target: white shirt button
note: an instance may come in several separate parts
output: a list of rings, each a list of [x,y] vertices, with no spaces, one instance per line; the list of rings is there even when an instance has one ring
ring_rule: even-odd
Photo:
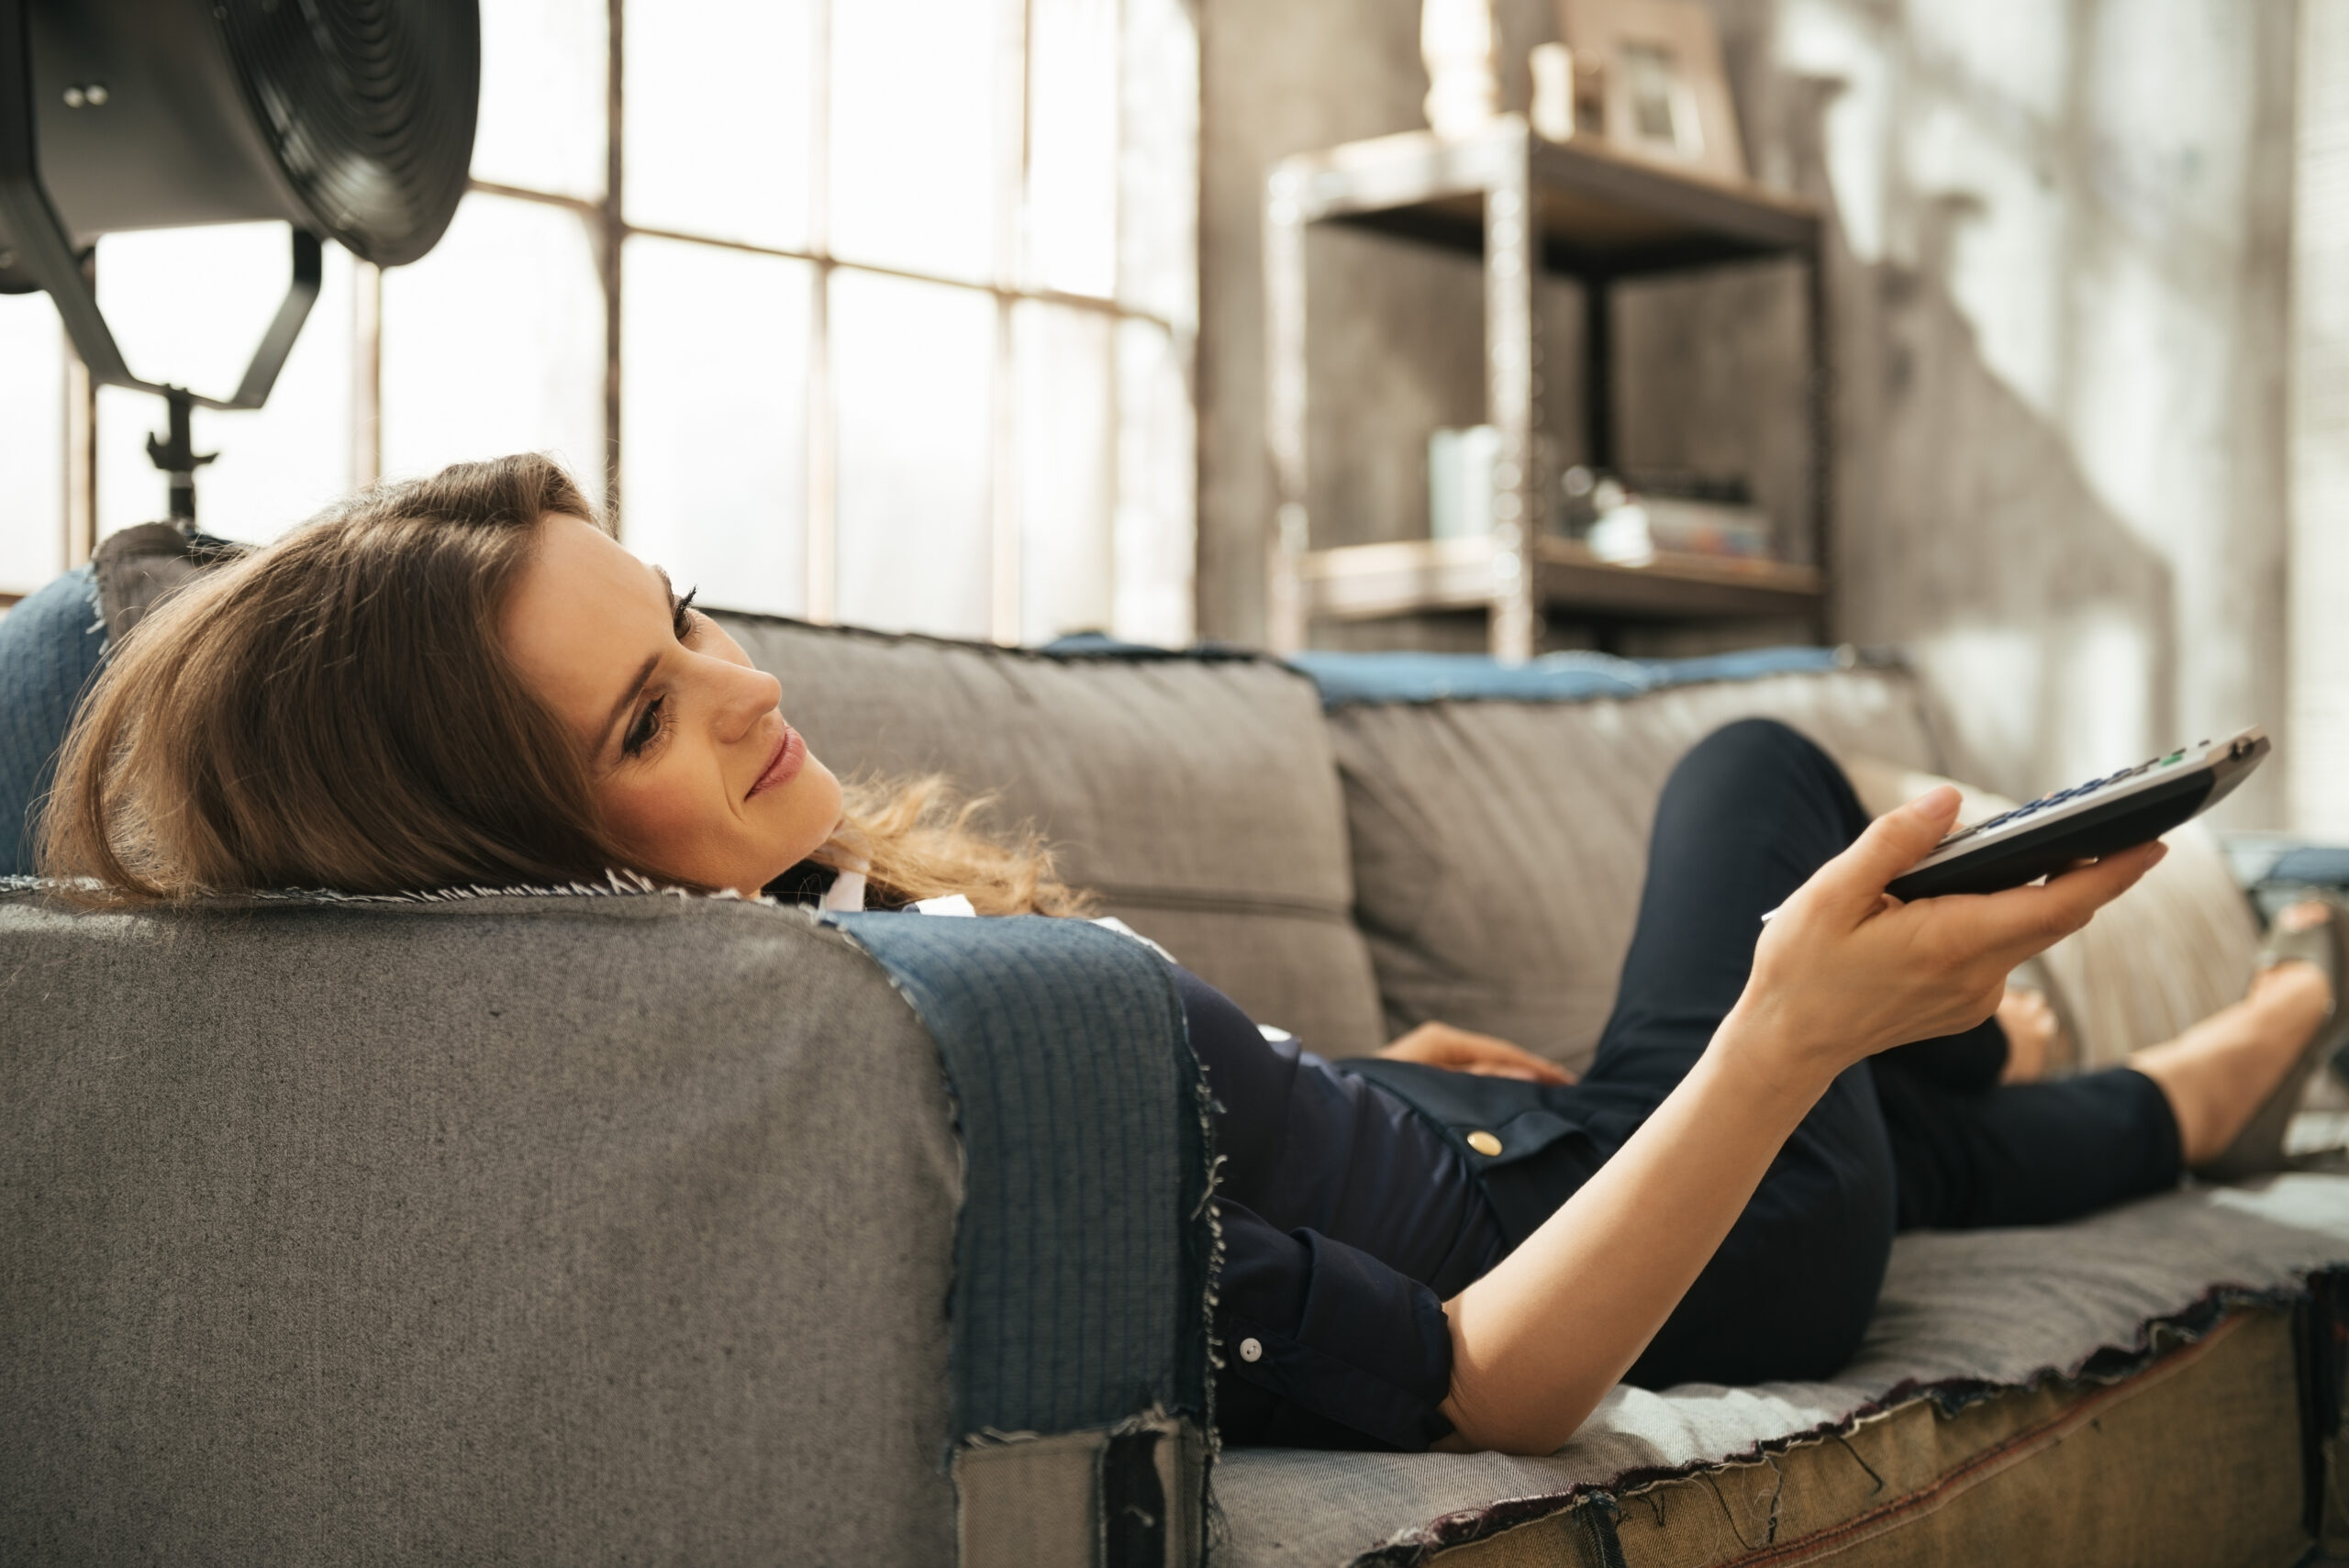
[[[1239,1352],[1244,1362],[1252,1363],[1260,1360],[1263,1354],[1263,1346],[1258,1339],[1252,1337],[1242,1339],[1239,1346]]]

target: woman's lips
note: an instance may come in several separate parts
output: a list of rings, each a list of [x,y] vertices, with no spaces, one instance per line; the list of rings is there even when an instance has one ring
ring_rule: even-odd
[[[787,784],[799,773],[807,759],[806,746],[799,733],[786,724],[784,733],[771,760],[746,796],[751,798]]]

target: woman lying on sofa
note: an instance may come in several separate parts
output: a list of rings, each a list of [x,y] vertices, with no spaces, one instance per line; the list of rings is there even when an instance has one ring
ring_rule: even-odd
[[[1870,823],[1834,762],[1788,728],[1751,721],[1716,733],[1678,764],[1657,807],[1647,883],[1614,1014],[1579,1084],[1504,1045],[1422,1031],[1374,1062],[1332,1064],[1265,1039],[1238,1007],[1187,973],[1175,977],[1215,1098],[1227,1261],[1219,1286],[1219,1422],[1229,1441],[1553,1451],[1614,1385],[1826,1378],[1859,1347],[1898,1229],[2054,1223],[2173,1185],[2186,1170],[2234,1176],[2280,1166],[2282,1127],[2313,1063],[2332,1040],[2333,925],[2315,917],[2293,938],[2318,959],[2267,968],[2243,1001],[2121,1066],[2058,1081],[2000,1084],[2009,1042],[1994,1016],[2013,966],[2085,923],[2161,857],[2151,844],[2001,895],[1898,903],[1883,890],[1951,828],[1958,801],[1943,788]],[[367,892],[593,880],[621,867],[667,884],[863,906],[963,893],[983,914],[1083,912],[1035,845],[983,837],[931,787],[848,795],[785,720],[778,682],[597,527],[586,501],[551,462],[524,456],[370,492],[184,591],[126,638],[75,719],[43,828],[44,869],[99,902],[134,903],[295,885]],[[1501,1162],[1487,1131],[1539,1109],[1553,1134]]]

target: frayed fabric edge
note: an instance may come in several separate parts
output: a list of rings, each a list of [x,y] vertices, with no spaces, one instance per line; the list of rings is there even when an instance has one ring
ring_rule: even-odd
[[[2205,1339],[2239,1311],[2297,1307],[2311,1298],[2318,1277],[2337,1273],[2343,1265],[2324,1263],[2299,1272],[2298,1284],[2266,1290],[2218,1284],[2178,1311],[2143,1320],[2132,1346],[2101,1346],[2068,1365],[2045,1365],[2023,1379],[2006,1381],[1964,1378],[1903,1381],[1839,1418],[1755,1443],[1725,1456],[1672,1466],[1635,1467],[1601,1480],[1573,1481],[1553,1492],[1521,1494],[1448,1514],[1396,1534],[1347,1562],[1346,1568],[1423,1568],[1436,1554],[1581,1507],[1597,1507],[1605,1514],[1598,1532],[1610,1540],[1621,1497],[1659,1485],[1766,1462],[1797,1448],[1848,1437],[1864,1424],[1925,1399],[1944,1418],[2000,1394],[2034,1390],[2057,1381],[2108,1387],[2127,1381],[2171,1353]]]

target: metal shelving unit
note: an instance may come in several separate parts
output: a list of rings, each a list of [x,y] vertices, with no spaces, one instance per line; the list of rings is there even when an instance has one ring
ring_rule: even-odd
[[[1831,469],[1820,214],[1812,203],[1749,183],[1726,182],[1622,155],[1594,140],[1545,143],[1518,116],[1503,116],[1473,138],[1408,132],[1285,159],[1268,174],[1264,228],[1268,373],[1267,439],[1275,473],[1276,512],[1270,553],[1268,641],[1280,652],[1302,649],[1312,617],[1366,618],[1486,606],[1491,651],[1518,662],[1538,651],[1548,613],[1609,626],[1629,620],[1689,621],[1737,617],[1809,616],[1824,637]],[[1535,287],[1539,270],[1576,277],[1586,288],[1586,461],[1613,465],[1611,284],[1622,279],[1778,255],[1805,262],[1813,454],[1811,564],[1665,554],[1638,568],[1599,562],[1580,543],[1543,533],[1532,438],[1538,422]],[[1484,257],[1486,417],[1499,434],[1492,527],[1487,536],[1312,549],[1308,507],[1305,237],[1308,224],[1336,220]]]

